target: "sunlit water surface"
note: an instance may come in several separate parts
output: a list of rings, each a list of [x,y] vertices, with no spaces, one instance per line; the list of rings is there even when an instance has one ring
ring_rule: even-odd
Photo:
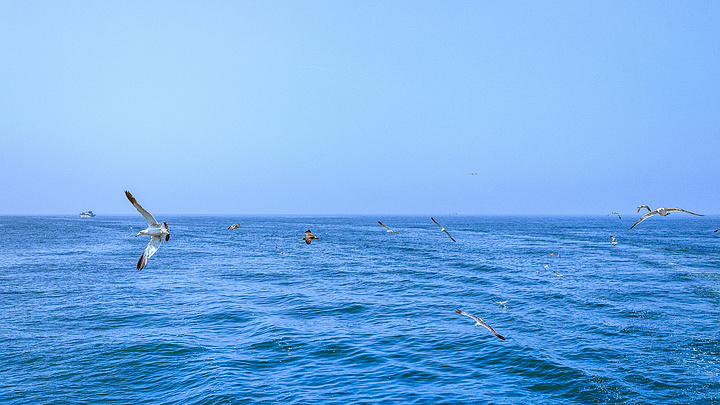
[[[551,404],[574,403],[720,403],[720,241],[720,217],[653,217],[626,233],[636,218],[598,217],[489,217],[435,216],[457,241],[453,243],[428,217],[271,217],[157,216],[170,224],[171,237],[140,272],[134,268],[148,237],[132,237],[146,225],[140,216],[92,217],[0,217],[0,402],[7,404],[46,403],[442,403]],[[457,308],[479,315],[507,339],[503,341],[453,311]],[[301,239],[308,228],[320,238],[307,245]],[[378,219],[402,234],[390,234],[377,224]],[[232,231],[226,228],[237,221],[245,226]],[[618,246],[611,245],[610,234],[618,238]]]

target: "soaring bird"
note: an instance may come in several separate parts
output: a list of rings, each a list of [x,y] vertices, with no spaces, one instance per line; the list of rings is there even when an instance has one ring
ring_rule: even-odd
[[[441,232],[445,232],[450,238],[453,242],[456,242],[456,240],[450,235],[446,229],[431,217],[431,220],[436,224],[441,227]]]
[[[639,213],[642,208],[644,208],[648,210],[648,212],[653,211],[648,207],[650,206],[645,205],[641,205],[637,207],[637,213]]]
[[[705,216],[702,214],[698,214],[694,213],[678,208],[658,208],[658,209],[651,211],[644,215],[632,226],[626,231],[630,230],[638,224],[648,218],[654,215],[658,214],[664,217],[668,215],[673,212],[683,212],[694,215],[699,216]]]
[[[162,224],[158,223],[154,217],[138,203],[129,191],[125,191],[125,195],[131,203],[145,219],[148,224],[148,228],[139,232],[135,237],[142,235],[147,235],[151,236],[151,239],[145,248],[137,264],[137,270],[140,270],[146,267],[147,261],[158,249],[161,243],[163,236],[166,242],[168,241],[170,236],[168,224],[164,221]]]
[[[612,242],[610,243],[614,246],[617,245],[617,241],[615,237],[613,236],[609,236],[612,238]]]
[[[471,314],[465,312],[460,310],[461,309],[456,309],[456,313],[467,316],[471,318],[476,321],[475,327],[482,326],[486,328],[490,331],[497,337],[503,340],[505,340],[505,338],[496,332],[491,326],[484,322],[481,318]]]
[[[393,230],[384,224],[380,221],[377,222],[382,226],[387,229],[387,232],[391,233],[400,234],[400,233]]]
[[[303,240],[308,244],[310,244],[313,239],[320,239],[314,235],[310,230],[309,230],[305,232],[305,237],[301,239]]]
[[[229,230],[233,230],[238,228],[242,225],[240,224],[234,224],[228,227]]]
[[[620,220],[621,218],[621,217],[619,213],[613,211],[613,212],[610,213],[611,215],[614,214],[618,216]]]
[[[508,301],[509,300],[501,301],[497,301],[491,300],[495,303],[499,304],[499,306],[503,308],[507,308],[507,306],[505,305]]]

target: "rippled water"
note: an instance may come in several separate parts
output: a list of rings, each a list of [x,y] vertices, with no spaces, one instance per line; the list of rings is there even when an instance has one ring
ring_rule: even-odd
[[[173,235],[139,272],[134,267],[148,237],[132,237],[145,226],[141,216],[81,218],[61,217],[0,217],[0,402],[5,403],[375,403],[720,403],[720,236],[711,231],[720,226],[720,218],[675,215],[666,218],[654,217],[625,233],[634,220],[611,217],[436,217],[458,242],[454,244],[428,217],[224,217],[194,216],[166,217]],[[453,310],[457,308],[480,316],[508,340],[502,341]],[[320,239],[307,246],[300,238],[310,228]],[[401,234],[390,234],[377,224],[378,218]],[[226,227],[238,221],[246,226],[230,232]],[[618,237],[618,246],[610,245],[610,234]],[[507,301],[505,308],[492,301]]]

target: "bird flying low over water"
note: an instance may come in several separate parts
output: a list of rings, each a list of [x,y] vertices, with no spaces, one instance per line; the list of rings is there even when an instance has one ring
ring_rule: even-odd
[[[652,211],[649,207],[650,206],[645,205],[641,205],[637,207],[637,213],[639,213],[642,208],[644,208],[648,210],[649,212]]]
[[[380,221],[377,222],[382,226],[387,229],[387,232],[391,233],[400,234],[400,233],[393,230],[384,224]]]
[[[496,332],[491,326],[484,322],[481,318],[471,314],[465,312],[459,309],[456,309],[456,313],[467,316],[471,318],[476,321],[475,327],[482,326],[486,328],[490,331],[497,337],[503,340],[505,340],[505,338]]]
[[[612,215],[613,214],[617,215],[620,220],[621,218],[621,217],[619,213],[612,211],[614,212],[609,213]]]
[[[320,239],[314,235],[310,230],[309,230],[305,232],[305,237],[301,239],[303,240],[307,243],[305,244],[310,244],[313,239]]]
[[[137,270],[140,270],[146,267],[147,261],[158,249],[164,236],[166,243],[170,237],[168,224],[164,221],[162,224],[158,223],[154,217],[138,203],[129,191],[125,191],[125,195],[131,203],[145,219],[148,224],[148,228],[139,232],[135,237],[142,235],[147,235],[151,236],[151,239],[145,248],[137,264]]]
[[[654,215],[658,214],[664,217],[668,215],[673,212],[683,212],[694,215],[699,216],[705,216],[702,214],[698,214],[694,213],[678,208],[658,208],[658,209],[651,211],[644,215],[634,224],[627,231],[631,230],[633,228],[638,224],[648,218]]]
[[[456,242],[456,240],[450,235],[446,229],[431,217],[431,220],[436,224],[441,227],[441,232],[445,232],[450,238],[453,242]]]
[[[240,224],[234,224],[228,227],[229,230],[233,230],[238,228],[242,225]]]
[[[615,237],[613,236],[609,236],[612,238],[612,242],[610,243],[614,246],[617,245],[617,241]]]

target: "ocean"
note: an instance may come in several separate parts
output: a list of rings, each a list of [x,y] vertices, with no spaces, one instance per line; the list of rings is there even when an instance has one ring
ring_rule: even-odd
[[[665,218],[656,215],[627,232],[638,216],[434,216],[458,242],[454,242],[427,216],[156,216],[170,225],[171,234],[141,272],[134,267],[150,237],[133,235],[147,226],[142,216],[4,216],[0,220],[0,404],[98,403],[107,404],[210,404],[229,403],[304,404],[464,404],[648,404],[720,404],[720,231],[720,217],[698,217],[677,213]],[[455,309],[479,316],[507,340],[500,340]],[[319,238],[308,245],[301,240],[308,228]],[[387,233],[378,219],[401,234]],[[226,228],[236,222],[243,226],[231,231]]]

